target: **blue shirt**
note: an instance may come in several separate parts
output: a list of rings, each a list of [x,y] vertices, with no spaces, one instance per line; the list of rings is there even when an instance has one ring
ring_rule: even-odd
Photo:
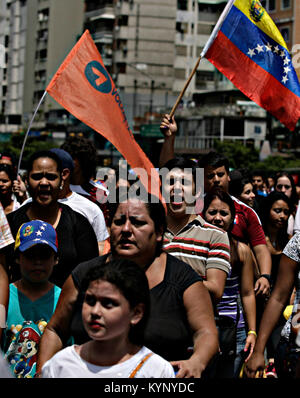
[[[61,290],[58,286],[54,285],[54,287],[44,295],[36,300],[32,301],[20,291],[16,287],[14,284],[10,284],[9,304],[7,318],[7,326],[4,335],[4,353],[13,373],[17,377],[34,377],[36,367],[37,351],[40,338],[55,309]]]

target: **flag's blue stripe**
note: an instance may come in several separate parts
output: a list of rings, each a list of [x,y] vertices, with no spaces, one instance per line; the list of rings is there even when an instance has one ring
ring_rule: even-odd
[[[295,94],[300,97],[300,86],[289,52],[261,30],[253,23],[237,8],[233,5],[221,28],[222,33],[224,33],[235,46],[253,61],[266,71],[271,74],[281,83]],[[288,81],[284,84],[282,81],[283,76],[286,75],[283,68],[287,66],[292,70],[287,73]],[[255,49],[259,43],[264,48],[263,52],[258,53]],[[255,55],[251,57],[248,53],[249,49],[255,50]],[[272,47],[272,51],[267,51],[265,46],[269,43]],[[279,50],[278,54],[274,53],[274,46],[278,46]],[[284,60],[286,56],[290,61],[288,64],[284,65]],[[285,56],[283,59],[279,54],[284,50]]]

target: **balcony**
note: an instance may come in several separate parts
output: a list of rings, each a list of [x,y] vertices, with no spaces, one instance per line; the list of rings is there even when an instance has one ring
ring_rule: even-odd
[[[184,153],[188,152],[191,153],[195,153],[204,152],[214,148],[214,144],[216,140],[220,140],[222,136],[218,135],[213,136],[196,136],[176,137],[175,144],[174,148],[177,153]],[[241,141],[246,142],[246,138],[243,136],[227,136],[227,135],[223,137],[223,140],[237,140]]]
[[[104,19],[115,19],[115,15],[114,8],[109,6],[105,6],[107,7],[102,7],[96,10],[90,11],[85,13],[85,19],[88,21],[95,21],[95,20],[103,18]]]
[[[113,41],[113,36],[111,31],[107,29],[103,29],[103,30],[92,34],[93,41],[96,43],[104,43],[111,44]]]
[[[216,23],[219,17],[219,14],[215,13],[205,12],[199,12],[198,15],[198,21],[214,24]]]

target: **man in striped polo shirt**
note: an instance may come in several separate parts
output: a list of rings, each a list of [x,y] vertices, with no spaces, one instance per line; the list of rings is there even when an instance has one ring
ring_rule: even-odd
[[[260,296],[262,300],[269,295],[270,289],[270,278],[272,263],[270,253],[266,245],[265,235],[259,218],[254,210],[231,195],[234,201],[236,214],[234,227],[232,233],[237,239],[249,244],[254,253],[255,258],[257,262],[260,277],[256,280],[255,287],[256,296]],[[214,187],[218,186],[228,192],[230,176],[229,175],[229,163],[227,158],[212,151],[201,158],[198,163],[199,167],[204,169],[204,192],[207,192]],[[177,129],[177,125],[174,118],[166,114],[163,118],[160,128],[165,137],[160,156],[160,166],[174,157],[174,146]]]
[[[167,162],[160,170],[160,174],[163,175],[162,184],[163,193],[167,206],[167,231],[164,236],[164,250],[189,264],[199,274],[203,277],[205,285],[209,291],[215,304],[222,296],[226,279],[231,269],[230,265],[229,242],[227,233],[216,227],[206,223],[202,217],[193,211],[196,200],[201,192],[196,192],[196,188],[200,184],[197,180],[197,170],[200,170],[194,161],[181,158],[174,158]]]

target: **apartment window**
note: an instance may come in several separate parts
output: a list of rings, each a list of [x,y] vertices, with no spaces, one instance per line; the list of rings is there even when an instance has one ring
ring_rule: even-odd
[[[47,21],[49,17],[49,8],[45,8],[45,9],[39,11],[38,14],[38,21],[41,22]]]
[[[38,31],[37,32],[37,39],[40,40],[47,40],[48,36],[48,29],[43,29]]]
[[[44,62],[46,60],[47,56],[47,49],[43,49],[39,51],[36,51],[35,56],[35,60],[40,60],[38,61]]]
[[[199,23],[197,27],[197,34],[204,35],[210,35],[212,31],[212,25]]]
[[[188,29],[188,24],[184,22],[176,22],[176,31],[182,34],[187,33]]]
[[[289,0],[282,0],[281,3],[281,9],[287,9],[291,7],[291,1]]]
[[[197,81],[213,81],[214,79],[214,72],[206,71],[197,71],[196,73],[196,77]]]
[[[178,0],[177,3],[177,9],[180,10],[188,10],[188,1],[186,0]]]
[[[176,46],[176,55],[179,56],[187,56],[187,47],[185,46]]]
[[[104,7],[113,7],[113,0],[85,0],[86,13],[87,12],[94,11],[100,9]]]
[[[185,69],[175,69],[174,73],[175,77],[175,79],[179,79],[183,80],[187,78],[186,77]]]
[[[40,91],[34,91],[33,98],[33,104],[35,104],[39,102],[42,97],[44,93],[44,91],[42,90],[38,90]]]
[[[41,70],[36,72],[35,73],[35,82],[38,83],[42,82],[43,84],[46,80],[46,72],[45,70]]]
[[[289,27],[284,27],[280,29],[281,34],[286,43],[289,42],[290,38],[290,31]]]
[[[117,73],[125,74],[126,72],[126,63],[117,63]]]
[[[198,89],[202,89],[207,87],[207,84],[212,84],[207,82],[213,82],[214,80],[214,72],[204,71],[197,71],[196,74],[196,82],[195,82],[197,90]]]
[[[8,124],[12,124],[19,125],[21,124],[21,115],[8,115]]]
[[[276,9],[276,0],[262,0],[261,3],[264,8],[269,12],[275,11]]]

